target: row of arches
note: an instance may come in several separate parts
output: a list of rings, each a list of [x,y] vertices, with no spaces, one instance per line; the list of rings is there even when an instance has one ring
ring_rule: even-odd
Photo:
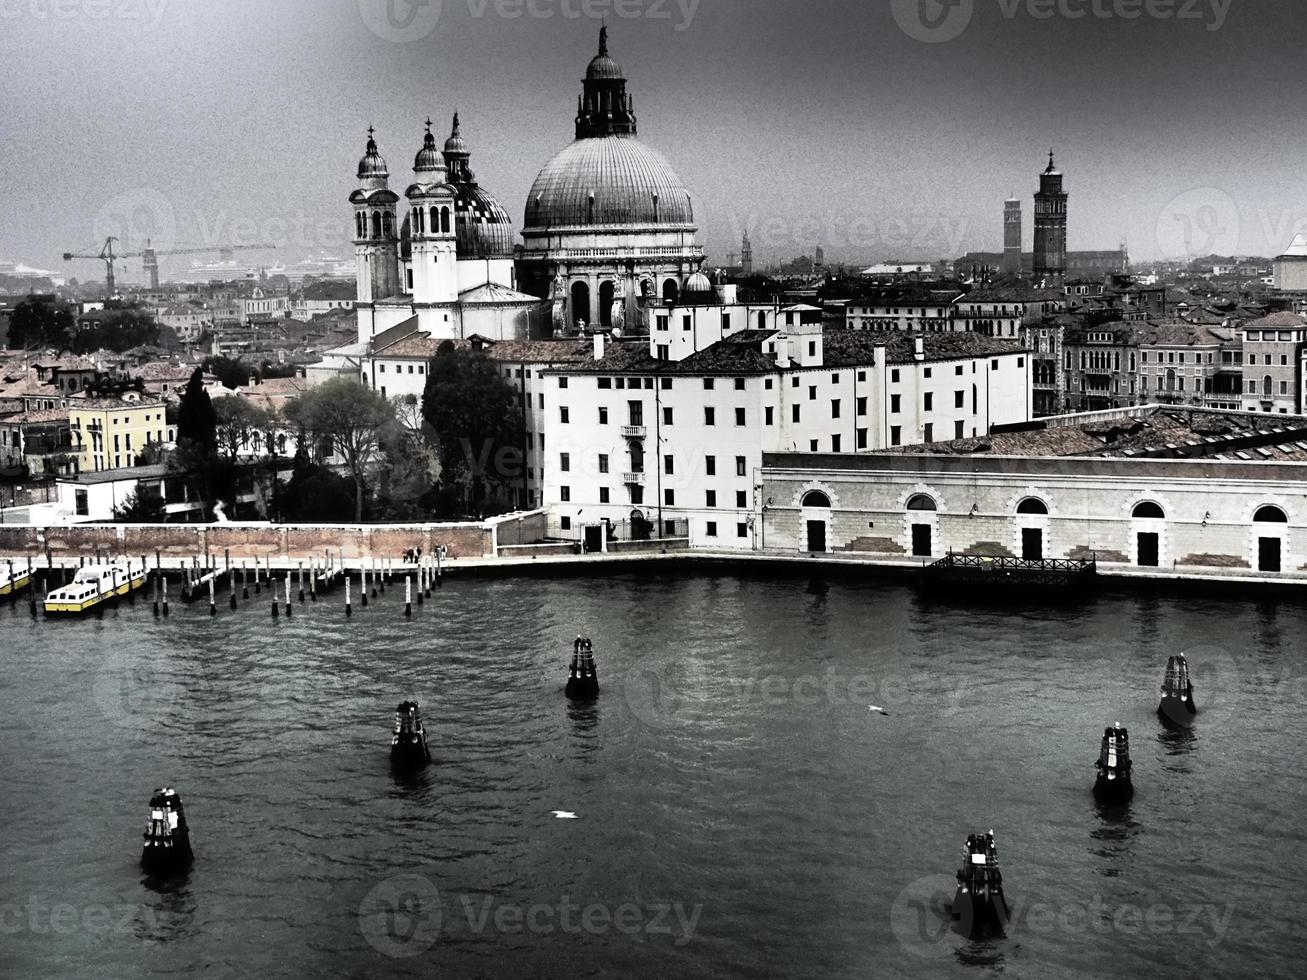
[[[599,282],[597,309],[592,309],[592,292],[590,284],[583,280],[574,281],[569,290],[571,321],[584,320],[588,325],[596,322],[596,313],[598,325],[612,327],[612,307],[617,295],[617,283],[609,278]],[[661,297],[664,303],[674,304],[679,300],[680,288],[678,279],[668,277],[662,284]],[[653,298],[654,283],[647,279],[640,282],[641,298],[646,302]]]
[[[1130,513],[1133,519],[1166,520],[1165,510],[1155,501],[1145,500],[1134,505]],[[1274,505],[1263,505],[1254,512],[1253,523],[1288,523],[1287,516],[1281,507]],[[1049,511],[1045,502],[1037,497],[1026,497],[1018,502],[1015,510],[1018,515],[1048,515]],[[907,511],[938,511],[936,501],[927,494],[915,494],[908,499],[906,506]],[[821,491],[811,491],[804,498],[804,506],[830,506],[829,499]],[[808,503],[809,498],[815,500],[825,500],[825,503]]]
[[[380,240],[394,238],[394,216],[392,212],[373,211],[369,219],[368,213],[360,210],[356,212],[356,238],[361,239],[371,238]],[[371,231],[369,236],[369,226]]]
[[[442,207],[431,206],[428,210],[420,207],[412,209],[413,229],[414,233],[420,235],[431,233],[449,234],[451,230],[451,215],[450,208],[446,206]]]

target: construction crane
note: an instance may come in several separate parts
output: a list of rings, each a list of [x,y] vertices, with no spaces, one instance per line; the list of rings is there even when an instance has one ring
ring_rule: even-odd
[[[106,268],[106,290],[108,299],[115,295],[115,260],[142,257],[144,270],[149,275],[149,289],[157,289],[159,285],[157,257],[161,255],[181,255],[219,252],[225,256],[231,252],[243,250],[275,250],[275,245],[265,243],[245,245],[213,246],[160,250],[152,248],[148,239],[143,250],[135,252],[114,252],[114,243],[118,241],[117,237],[109,236],[98,254],[64,252],[64,260],[83,259],[98,259],[104,261]]]

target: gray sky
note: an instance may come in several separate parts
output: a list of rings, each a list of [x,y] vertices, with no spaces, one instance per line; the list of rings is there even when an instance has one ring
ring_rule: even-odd
[[[607,12],[612,54],[625,70],[644,141],[667,156],[694,193],[701,240],[713,261],[725,261],[746,228],[763,260],[795,256],[824,243],[828,260],[953,257],[970,248],[1001,248],[1001,206],[1009,193],[1022,198],[1030,248],[1032,196],[1052,145],[1070,191],[1070,248],[1112,248],[1125,236],[1135,260],[1211,252],[1274,255],[1307,223],[1307,127],[1303,127],[1307,17],[1300,0],[576,0],[0,0],[0,46],[5,106],[0,158],[0,258],[95,278],[101,266],[61,261],[63,250],[88,250],[108,233],[189,246],[272,240],[279,248],[266,259],[290,263],[313,253],[350,257],[348,196],[370,123],[401,193],[429,113],[442,140],[454,108],[460,110],[478,177],[520,223],[527,190],[539,167],[570,140],[579,82]]]

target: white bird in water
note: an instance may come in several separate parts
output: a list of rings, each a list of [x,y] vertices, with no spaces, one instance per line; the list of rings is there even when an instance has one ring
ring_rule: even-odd
[[[576,813],[568,811],[556,810],[550,812],[558,819],[577,819]]]
[[[868,705],[869,711],[879,713],[888,716],[888,712],[883,708],[879,706],[873,705]]]

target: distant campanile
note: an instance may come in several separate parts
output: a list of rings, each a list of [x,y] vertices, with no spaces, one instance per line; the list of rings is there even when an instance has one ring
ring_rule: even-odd
[[[1020,199],[1012,198],[1005,202],[1004,217],[1004,250],[1002,268],[1003,274],[1020,275],[1022,268],[1022,213]]]
[[[1035,196],[1035,217],[1033,275],[1036,280],[1044,280],[1050,285],[1060,285],[1065,277],[1067,248],[1067,195],[1063,189],[1063,176],[1056,168],[1051,149],[1048,166],[1040,178],[1040,190]]]

